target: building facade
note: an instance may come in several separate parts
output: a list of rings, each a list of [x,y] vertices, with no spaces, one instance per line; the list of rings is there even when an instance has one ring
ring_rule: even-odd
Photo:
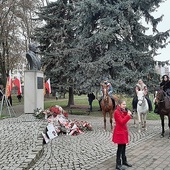
[[[165,65],[166,66],[162,66],[157,64],[155,67],[156,73],[160,74],[161,78],[163,75],[168,75],[170,78],[170,70],[169,66]]]

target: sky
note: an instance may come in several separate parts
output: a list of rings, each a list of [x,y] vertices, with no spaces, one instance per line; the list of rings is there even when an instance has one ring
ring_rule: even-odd
[[[161,3],[159,8],[156,10],[158,11],[153,13],[154,17],[158,17],[162,15],[164,15],[162,22],[159,23],[157,27],[160,32],[165,31],[169,29],[170,29],[170,21],[169,12],[170,4],[170,0],[166,0],[165,2]],[[170,43],[167,47],[166,45],[166,48],[158,50],[158,54],[159,53],[161,54],[157,56],[156,55],[154,59],[159,61],[163,61],[170,60]],[[170,41],[170,38],[169,39]]]

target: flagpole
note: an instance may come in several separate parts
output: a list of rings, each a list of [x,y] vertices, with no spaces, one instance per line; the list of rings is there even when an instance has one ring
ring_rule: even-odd
[[[3,96],[1,101],[0,114],[0,118],[2,114],[2,110],[3,104],[4,95],[1,89],[0,92],[2,95]]]

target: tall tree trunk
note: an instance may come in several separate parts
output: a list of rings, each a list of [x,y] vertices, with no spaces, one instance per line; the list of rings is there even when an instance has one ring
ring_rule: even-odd
[[[68,107],[71,105],[74,105],[74,95],[73,90],[74,92],[73,87],[69,87],[69,94]]]
[[[2,64],[3,66],[1,70],[2,72],[1,71],[2,75],[2,82],[3,88],[5,88],[6,82],[6,70],[4,64],[5,63]]]
[[[5,50],[4,43],[2,43],[2,52],[0,54],[0,58],[1,64],[0,64],[2,76],[2,82],[3,88],[5,88],[6,82],[6,67],[5,54]]]

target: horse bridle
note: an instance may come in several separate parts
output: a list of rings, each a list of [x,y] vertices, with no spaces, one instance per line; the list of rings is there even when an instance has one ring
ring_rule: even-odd
[[[163,100],[159,100],[158,103],[162,103],[166,100],[164,98]]]
[[[143,94],[142,98],[143,96],[143,99],[139,99],[137,100],[143,102],[141,104],[144,102],[145,96]]]
[[[104,89],[103,88],[103,92],[105,90],[105,93],[103,93],[103,96],[104,100],[107,100],[108,95],[107,94],[106,89]]]

